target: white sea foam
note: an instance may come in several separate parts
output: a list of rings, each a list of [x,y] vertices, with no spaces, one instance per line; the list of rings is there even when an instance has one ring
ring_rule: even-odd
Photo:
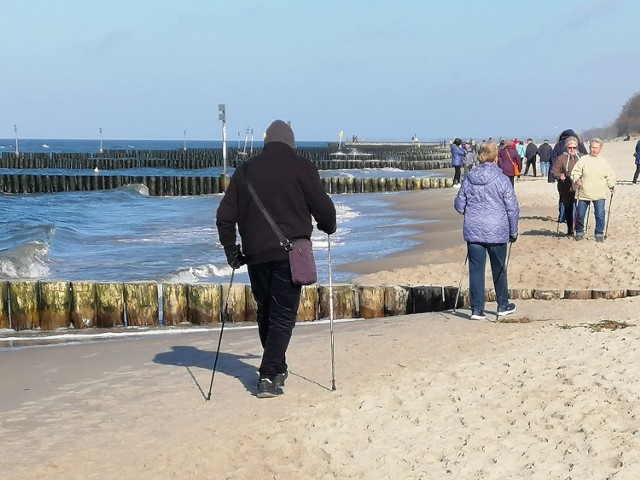
[[[195,266],[190,266],[180,270],[176,273],[168,277],[164,282],[167,283],[196,283],[205,278],[217,277],[222,278],[228,277],[232,274],[232,269],[230,266],[226,265],[219,267],[214,264],[205,264],[207,265]],[[237,273],[247,273],[247,268],[245,265],[237,269]]]

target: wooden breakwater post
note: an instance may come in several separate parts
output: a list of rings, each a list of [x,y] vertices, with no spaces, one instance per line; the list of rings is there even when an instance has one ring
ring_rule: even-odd
[[[394,316],[412,313],[411,292],[411,287],[405,286],[392,285],[392,286],[384,286],[384,300],[385,316]]]
[[[7,329],[11,328],[10,323],[10,319],[8,309],[9,289],[9,283],[5,281],[0,282],[0,329]]]
[[[163,315],[162,324],[166,326],[174,326],[188,321],[188,315],[187,284],[162,284]]]
[[[221,318],[221,301],[222,289],[220,284],[189,284],[187,287],[187,321],[196,325],[219,323]]]
[[[245,322],[251,320],[247,311],[247,290],[244,284],[237,284],[229,285],[227,284],[222,286],[223,301],[226,303],[227,315],[226,321],[233,322]],[[222,304],[222,309],[225,309],[225,304]],[[251,298],[253,301],[253,297],[251,294]],[[256,320],[254,316],[252,320]],[[257,310],[257,305],[255,307]]]
[[[55,282],[53,281],[39,282],[40,290],[40,328],[44,330],[51,330],[69,327],[71,319],[71,301],[72,299],[70,282],[62,281]]]
[[[312,285],[307,285],[302,287],[301,291],[300,302],[297,313],[297,321],[316,321],[320,316],[319,309],[320,298],[319,287],[316,283]]]
[[[72,325],[77,329],[97,327],[97,308],[96,285],[94,282],[72,282],[71,287],[71,305],[70,320]]]
[[[11,326],[15,331],[32,329],[40,327],[40,321],[38,299],[38,281],[19,281],[9,283],[9,299],[8,303],[10,312]]]
[[[124,287],[122,283],[96,283],[96,307],[97,305],[96,318],[98,327],[107,328],[119,327],[124,325]]]
[[[382,285],[360,285],[357,287],[358,297],[359,313],[360,317],[367,319],[374,318],[379,318],[385,316],[385,287]]]
[[[124,302],[126,317],[126,326],[158,326],[159,319],[158,284],[155,282],[139,282],[135,283],[124,283]]]
[[[335,319],[344,319],[357,318],[358,312],[357,289],[351,284],[338,284],[332,286],[333,292],[333,313]],[[329,306],[329,287],[324,285],[319,285],[320,301],[319,303],[320,307],[319,318],[329,318],[330,313]]]

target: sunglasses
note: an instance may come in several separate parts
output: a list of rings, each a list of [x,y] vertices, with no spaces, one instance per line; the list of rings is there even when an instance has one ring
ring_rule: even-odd
[[[577,146],[568,146],[567,149],[577,149]]]

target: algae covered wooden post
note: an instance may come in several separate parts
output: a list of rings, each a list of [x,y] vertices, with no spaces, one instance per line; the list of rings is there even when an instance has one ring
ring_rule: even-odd
[[[315,285],[306,285],[302,287],[299,306],[297,312],[297,321],[316,321],[319,317],[319,286],[314,284]]]
[[[48,281],[44,282],[40,282],[40,325],[42,329],[50,330],[69,327],[71,319],[71,286],[70,282],[62,281],[57,282],[53,281]]]
[[[370,318],[378,318],[383,317],[385,312],[384,310],[385,290],[384,286],[378,285],[358,285],[359,306],[360,316],[365,319]]]
[[[17,282],[11,282],[9,288],[9,301],[11,316],[11,322],[13,330],[21,330],[37,328],[40,326],[38,303],[38,281],[19,281]]]
[[[187,287],[187,318],[190,323],[198,325],[216,323],[220,322],[221,302],[221,286],[218,284],[189,284]]]
[[[96,283],[96,290],[97,320],[97,327],[110,328],[124,325],[124,300],[123,302],[124,287],[122,283]]]
[[[385,287],[384,297],[385,311],[385,316],[392,316],[403,315],[408,313],[412,313],[411,292],[411,288],[407,286],[390,285]]]
[[[355,318],[357,313],[357,292],[352,284],[339,284],[333,286],[333,296],[334,318],[340,319],[351,318]],[[320,289],[320,318],[329,318],[329,287],[323,285],[319,287]]]
[[[96,291],[96,284],[93,282],[71,282],[71,312],[70,316],[71,322],[76,329],[97,327]]]
[[[233,322],[244,322],[252,320],[247,314],[246,303],[246,290],[244,284],[235,284],[231,286],[231,290],[229,292],[229,284],[222,285],[222,302],[228,301],[227,308],[227,316],[226,321]],[[224,313],[225,304],[223,302],[221,306],[221,313]]]
[[[6,329],[10,328],[10,324],[8,310],[8,282],[0,282],[0,329]]]
[[[163,300],[163,325],[176,325],[188,321],[187,298],[187,284],[163,284],[162,287],[163,292],[162,296]]]
[[[137,282],[135,283],[126,283],[124,286],[124,298],[127,321],[127,326],[157,326],[159,317],[158,290],[158,286],[156,282]]]

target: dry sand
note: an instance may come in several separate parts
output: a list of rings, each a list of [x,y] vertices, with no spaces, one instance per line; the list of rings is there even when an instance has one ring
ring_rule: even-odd
[[[226,329],[211,402],[205,402],[218,333],[197,333],[0,352],[0,470],[3,479],[204,479],[362,479],[636,479],[640,468],[640,367],[640,328],[598,329],[601,320],[635,325],[640,296],[613,300],[521,300],[510,324],[468,320],[466,310],[340,323],[335,324],[337,390],[332,392],[328,324],[298,325],[288,355],[291,372],[284,397],[260,400],[253,396],[260,350],[256,329]],[[555,187],[540,179],[522,179],[516,186],[522,209],[521,237],[513,248],[509,271],[512,286],[574,286],[635,287],[639,186],[620,184],[615,195],[607,242],[597,245],[591,237],[579,243],[555,236]],[[434,241],[387,264],[408,266],[394,269],[372,262],[381,273],[361,279],[367,283],[456,283],[459,279],[464,251],[460,232],[461,216],[441,223],[452,229],[449,235],[426,231],[419,236]],[[603,153],[610,160],[620,179],[629,180],[633,171],[630,142],[606,144]],[[455,191],[404,195],[423,206],[441,204],[444,213],[451,205]]]

